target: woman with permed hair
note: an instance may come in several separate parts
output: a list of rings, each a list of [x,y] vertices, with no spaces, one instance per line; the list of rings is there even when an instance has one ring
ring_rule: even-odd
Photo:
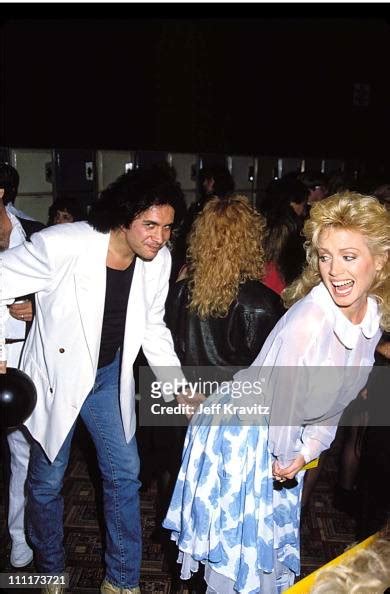
[[[272,328],[284,311],[279,297],[260,282],[264,267],[264,251],[262,245],[265,227],[264,219],[250,204],[245,196],[234,194],[229,197],[211,199],[196,219],[190,235],[187,256],[188,265],[186,278],[178,282],[171,288],[166,305],[166,322],[172,333],[176,351],[183,365],[217,366],[222,376],[229,375],[229,367],[237,366],[246,367],[252,362]]]
[[[281,592],[289,588],[300,571],[299,532],[301,492],[305,466],[316,459],[332,442],[343,410],[365,386],[374,361],[374,352],[383,331],[390,328],[390,214],[375,198],[354,193],[335,194],[314,204],[305,226],[307,265],[302,274],[282,295],[288,310],[271,332],[258,355],[250,367],[235,374],[228,390],[215,392],[194,416],[186,437],[181,468],[164,526],[171,530],[178,547],[183,579],[187,579],[203,562],[209,593],[234,594]]]

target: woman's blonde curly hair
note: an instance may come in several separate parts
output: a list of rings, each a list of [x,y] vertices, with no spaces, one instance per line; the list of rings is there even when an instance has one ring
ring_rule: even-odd
[[[315,203],[311,209],[310,218],[306,221],[303,231],[306,238],[305,246],[307,264],[300,277],[296,280],[283,291],[282,296],[285,306],[289,307],[308,293],[316,285],[321,281],[319,270],[317,249],[320,235],[326,228],[341,228],[359,232],[365,237],[368,247],[373,255],[382,255],[387,258],[383,267],[376,275],[374,282],[370,290],[370,295],[377,300],[381,314],[381,327],[385,330],[390,330],[390,212],[374,197],[346,191]]]
[[[354,555],[338,565],[328,567],[323,569],[319,572],[315,582],[310,590],[310,594],[382,594],[390,585],[390,542],[384,538],[379,538],[365,548],[357,550]]]
[[[194,222],[189,238],[187,253],[190,301],[189,309],[201,317],[222,317],[226,315],[231,304],[237,297],[240,284],[251,279],[259,280],[263,274],[265,257],[262,242],[265,226],[265,220],[251,205],[246,196],[238,194],[233,194],[222,199],[216,197],[208,201]]]

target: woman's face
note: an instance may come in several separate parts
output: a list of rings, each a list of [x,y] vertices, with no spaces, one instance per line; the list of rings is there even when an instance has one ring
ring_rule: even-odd
[[[382,268],[386,259],[382,256],[374,256],[368,247],[366,239],[360,232],[341,228],[326,229],[320,234],[318,251],[319,261],[319,270],[323,281],[334,301],[351,322],[357,324],[361,322],[365,314],[368,294],[376,276],[376,272]]]

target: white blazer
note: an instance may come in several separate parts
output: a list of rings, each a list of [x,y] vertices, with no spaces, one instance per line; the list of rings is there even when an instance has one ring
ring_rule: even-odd
[[[50,460],[54,460],[77,416],[83,403],[94,384],[99,355],[106,286],[106,260],[110,235],[97,232],[86,221],[53,226],[32,235],[31,240],[1,254],[2,266],[2,302],[31,292],[36,294],[36,315],[25,345],[20,366],[34,381],[38,394],[37,406],[25,424],[34,438],[41,444]],[[135,433],[135,399],[133,363],[141,346],[148,361],[160,380],[185,381],[175,352],[171,335],[163,320],[171,263],[170,251],[164,246],[153,260],[146,262],[137,257],[128,303],[124,339],[120,387],[120,403],[124,433],[128,442]]]

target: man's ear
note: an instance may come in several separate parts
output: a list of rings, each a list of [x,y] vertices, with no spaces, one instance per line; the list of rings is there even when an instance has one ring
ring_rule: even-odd
[[[4,196],[5,190],[2,188],[0,188],[0,198],[1,200]]]

